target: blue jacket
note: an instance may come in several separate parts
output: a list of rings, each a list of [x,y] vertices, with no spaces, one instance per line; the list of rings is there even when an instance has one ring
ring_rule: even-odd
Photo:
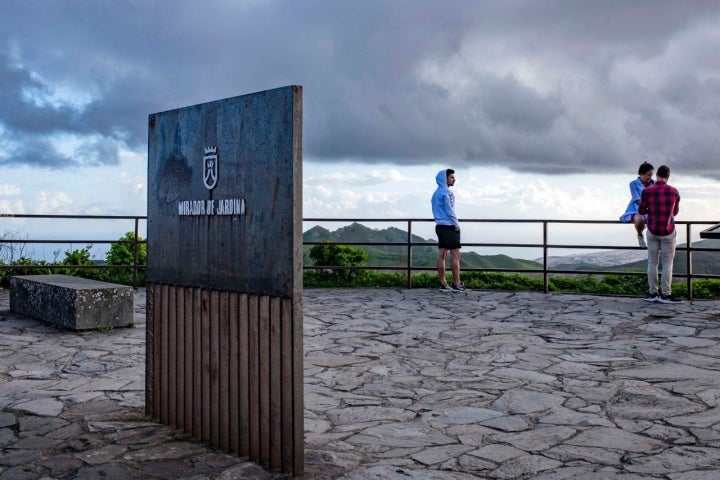
[[[626,223],[631,222],[634,215],[638,212],[642,191],[646,188],[639,177],[629,183],[631,198],[626,210],[619,220]],[[650,180],[650,185],[654,184],[654,180]]]
[[[447,185],[447,177],[446,170],[441,170],[436,177],[436,181],[438,186],[432,196],[431,202],[433,215],[437,225],[452,225],[459,229],[459,223],[454,208],[455,202],[453,193]]]

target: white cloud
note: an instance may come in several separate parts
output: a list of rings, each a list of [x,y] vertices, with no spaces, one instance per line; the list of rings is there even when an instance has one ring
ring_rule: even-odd
[[[35,199],[31,199],[31,204],[36,210],[38,214],[71,214],[76,213],[76,206],[72,198],[66,193],[62,191],[56,191],[49,193],[41,191]]]
[[[5,184],[0,184],[0,196],[19,196],[21,191],[19,186],[17,185]]]
[[[6,199],[0,198],[0,214],[25,214],[24,207],[22,203],[19,199]]]
[[[563,241],[590,244],[598,242],[632,246],[635,237],[627,233],[632,227],[617,222],[629,200],[629,183],[636,175],[587,175],[541,176],[496,168],[472,168],[455,170],[458,180],[454,190],[457,200],[456,211],[461,219],[594,220],[613,222],[609,225],[564,227],[558,224],[551,228],[555,235],[564,235]],[[404,181],[391,182],[366,190],[362,188],[350,189],[330,183],[323,184],[322,189],[306,188],[304,192],[304,216],[318,218],[350,218],[431,219],[430,197],[435,188],[434,175],[442,167],[430,165],[425,167],[409,167],[399,170]],[[680,191],[682,198],[679,221],[718,221],[716,205],[720,189],[720,182],[694,177],[677,175],[677,182],[672,182]],[[495,225],[489,229],[483,224],[468,223],[462,227],[475,242],[537,242],[541,241],[540,228],[531,224],[526,225],[508,224],[499,228]],[[431,223],[415,223],[413,232],[426,238],[435,238]],[[319,167],[329,175],[333,172],[327,164],[306,163],[305,169],[310,173]],[[352,175],[363,166],[343,166],[342,173]],[[534,258],[540,255],[533,251],[508,253]],[[419,179],[424,179],[425,186],[418,188]],[[393,225],[403,229],[407,226],[401,222]],[[702,229],[696,226],[694,235]]]

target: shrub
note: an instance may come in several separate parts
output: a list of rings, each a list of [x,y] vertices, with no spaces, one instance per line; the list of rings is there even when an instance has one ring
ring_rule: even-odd
[[[314,265],[320,267],[358,267],[364,265],[369,258],[367,253],[364,249],[347,245],[338,245],[325,242],[325,243],[313,246],[310,250],[309,257],[314,261]],[[321,278],[324,275],[337,281],[358,281],[367,276],[369,272],[364,270],[344,269],[333,269],[329,268],[316,271]]]
[[[133,265],[135,256],[134,253],[135,243],[129,243],[135,241],[135,232],[128,232],[117,240],[119,242],[112,243],[110,248],[106,255],[106,262],[111,265]],[[147,262],[147,247],[146,243],[137,243],[137,261],[139,265],[145,265]],[[142,237],[138,237],[137,241],[142,241]]]
[[[481,289],[525,290],[538,291],[542,291],[544,287],[542,279],[519,274],[508,274],[496,272],[468,272],[463,274],[464,283],[468,288]]]
[[[70,250],[65,251],[65,257],[60,264],[64,265],[74,266],[81,265],[93,265],[93,262],[90,256],[90,250],[93,246],[88,244],[85,248],[70,251]],[[92,278],[94,276],[90,269],[67,268],[58,272],[68,275],[79,276],[83,276]]]
[[[0,286],[5,287],[9,287],[9,277],[21,275],[41,275],[53,273],[51,268],[26,268],[29,267],[40,267],[50,265],[46,262],[41,260],[39,261],[25,257],[21,257],[10,263],[14,268],[0,270]]]
[[[109,265],[117,265],[128,266],[128,268],[116,268],[103,270],[101,277],[102,280],[114,283],[129,285],[133,284],[133,267],[135,260],[135,248],[136,244],[130,242],[135,242],[135,233],[131,231],[119,238],[117,242],[112,243],[106,255],[106,263]],[[137,243],[137,264],[142,266],[147,264],[147,247],[146,243]],[[146,280],[146,272],[144,268],[138,270],[137,279],[136,281],[138,285],[144,285]],[[138,236],[137,241],[144,240]]]
[[[351,278],[346,278],[320,271],[314,270],[305,270],[303,285],[307,288],[340,288],[347,287],[370,288],[403,288],[407,286],[407,280],[405,275],[397,273],[387,273],[371,271],[355,271],[361,275],[356,275]]]
[[[693,280],[692,285],[694,298],[711,299],[715,299],[720,298],[720,280],[714,279],[704,279],[702,280]],[[678,290],[676,294],[680,293]]]

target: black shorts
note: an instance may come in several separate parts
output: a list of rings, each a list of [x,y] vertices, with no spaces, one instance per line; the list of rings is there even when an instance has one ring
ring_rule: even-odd
[[[436,225],[436,232],[438,239],[438,247],[443,248],[448,250],[461,249],[460,232],[455,226],[443,225]]]

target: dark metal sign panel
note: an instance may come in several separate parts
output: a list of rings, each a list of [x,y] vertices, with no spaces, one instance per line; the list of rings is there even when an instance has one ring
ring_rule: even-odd
[[[148,282],[214,288],[231,291],[292,297],[296,287],[302,285],[302,211],[302,137],[302,90],[300,86],[290,86],[149,115],[148,256]]]

